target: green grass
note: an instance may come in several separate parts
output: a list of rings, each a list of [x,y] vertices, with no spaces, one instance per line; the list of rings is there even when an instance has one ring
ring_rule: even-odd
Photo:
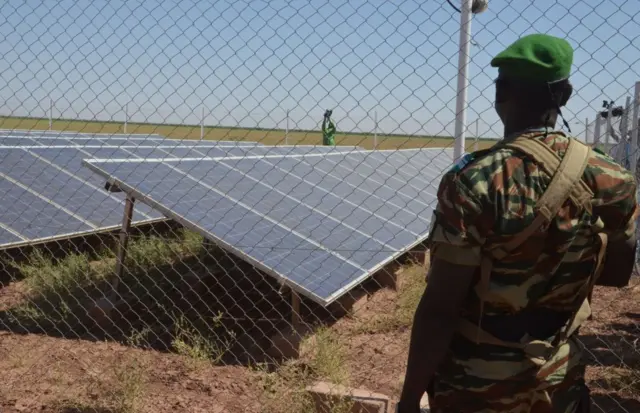
[[[115,253],[109,249],[92,254],[71,253],[62,258],[55,258],[48,255],[40,249],[35,249],[24,262],[8,261],[8,265],[16,269],[24,279],[26,300],[7,311],[10,319],[21,324],[45,321],[59,324],[72,314],[75,308],[82,307],[81,300],[94,300],[100,295],[96,293],[113,273],[115,266]],[[153,235],[147,235],[131,239],[127,251],[126,266],[129,274],[145,274],[150,270],[169,264],[198,253],[202,244],[202,236],[187,230],[179,230],[175,237],[165,238]],[[138,283],[144,281],[145,277],[130,278]]]
[[[346,368],[346,362],[347,350],[341,341],[339,336],[329,328],[323,326],[317,330],[311,338],[312,343],[309,353],[309,365],[317,379],[325,380],[331,383],[346,386],[349,384],[349,372]]]
[[[192,368],[196,368],[219,363],[229,347],[231,340],[227,340],[221,343],[219,343],[205,336],[188,321],[182,316],[174,317],[175,321],[174,325],[175,333],[172,342],[172,347],[175,352],[187,358],[189,363]],[[221,314],[213,319],[213,326],[208,328],[214,329],[220,325]]]
[[[268,145],[280,145],[285,144],[285,131],[280,129],[269,129],[230,127],[204,127],[204,139],[209,140],[253,141]],[[427,147],[453,147],[453,138],[438,136],[423,136],[387,135],[377,134],[378,149],[418,148]],[[128,123],[127,133],[138,134],[159,134],[169,138],[180,139],[200,139],[200,126],[141,123]],[[72,131],[86,133],[123,133],[123,123],[119,122],[87,121],[83,120],[53,120],[52,129],[58,131]],[[0,117],[0,128],[5,129],[48,130],[49,126],[49,119],[10,117]],[[336,133],[336,145],[359,146],[369,149],[373,148],[374,139],[373,134],[361,133]],[[322,145],[321,131],[290,130],[288,134],[287,144],[292,145]],[[488,139],[480,139],[479,144],[480,150],[491,146],[497,141]],[[473,149],[473,140],[468,138],[466,147],[468,151]]]
[[[155,235],[147,235],[132,239],[127,248],[127,253],[126,264],[130,271],[142,270],[157,267],[169,263],[186,256],[192,256],[198,254],[202,245],[203,237],[196,233],[188,230],[180,230],[175,238],[168,238]]]
[[[63,291],[70,291],[91,281],[99,278],[103,275],[95,271],[90,264],[89,256],[82,254],[71,254],[61,259],[57,260],[46,255],[40,249],[36,249],[31,254],[26,262],[17,263],[13,262],[10,264],[19,271],[25,278],[25,283],[30,294],[41,296],[45,296],[55,293],[59,293]]]
[[[350,384],[350,378],[347,361],[348,349],[339,336],[329,327],[322,326],[313,333],[308,335],[303,342],[301,355],[299,359],[287,361],[280,365],[273,371],[268,370],[265,365],[258,365],[255,369],[261,388],[261,403],[264,412],[285,413],[305,413],[313,411],[313,401],[306,388],[318,381],[324,381],[337,386],[343,386],[347,388]],[[353,401],[347,398],[340,398],[336,397],[329,401],[330,405],[324,411],[335,413],[346,413],[351,411]]]
[[[120,366],[116,366],[115,371],[115,388],[109,394],[110,404],[114,413],[136,413],[140,412],[143,406],[143,397],[145,392],[146,382],[146,375],[144,371],[137,362],[133,361]]]

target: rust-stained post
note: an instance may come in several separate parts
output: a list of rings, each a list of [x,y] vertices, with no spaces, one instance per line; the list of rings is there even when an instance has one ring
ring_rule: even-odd
[[[115,274],[115,278],[112,283],[113,294],[116,294],[119,283],[124,274],[126,255],[130,232],[135,200],[132,195],[127,195],[122,224],[119,236],[119,243],[118,248]]]
[[[291,320],[294,330],[301,325],[300,308],[300,298],[297,292],[291,289],[291,296],[292,316]]]

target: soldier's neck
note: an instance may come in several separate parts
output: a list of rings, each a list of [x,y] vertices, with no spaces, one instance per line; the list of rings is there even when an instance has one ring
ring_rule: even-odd
[[[550,122],[546,123],[542,121],[532,121],[528,122],[524,121],[525,122],[517,122],[509,123],[505,124],[503,138],[509,137],[519,133],[523,133],[527,131],[534,130],[544,130],[546,129],[551,130],[555,130],[555,122]]]

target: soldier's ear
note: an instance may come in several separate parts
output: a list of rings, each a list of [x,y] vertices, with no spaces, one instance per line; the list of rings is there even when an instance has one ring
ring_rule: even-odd
[[[560,108],[565,106],[572,95],[573,91],[573,87],[571,83],[567,80],[563,85],[561,89],[561,93],[559,103]]]
[[[495,103],[500,103],[509,100],[511,92],[511,88],[509,82],[506,78],[499,77],[494,81],[496,90],[495,99]]]

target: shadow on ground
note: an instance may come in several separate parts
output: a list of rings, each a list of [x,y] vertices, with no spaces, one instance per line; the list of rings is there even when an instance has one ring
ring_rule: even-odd
[[[592,406],[591,413],[621,413],[630,412],[628,413],[640,412],[640,402],[634,399],[622,397],[616,394],[592,394]]]
[[[121,299],[108,318],[94,306],[111,291],[110,278],[80,283],[74,288],[56,288],[39,295],[28,295],[26,299],[2,305],[0,313],[0,329],[23,334],[33,333],[65,338],[98,341],[115,341],[126,345],[163,351],[171,351],[198,358],[203,356],[225,365],[244,365],[274,360],[266,352],[274,335],[290,326],[292,310],[289,297],[272,278],[246,263],[233,258],[219,249],[204,257],[197,255],[143,268],[129,268],[118,288]],[[307,323],[331,324],[336,318],[324,308],[304,299],[299,312]],[[108,264],[112,269],[116,261],[112,259]]]
[[[609,366],[616,367],[625,366],[632,369],[640,370],[640,350],[637,344],[640,331],[637,322],[637,314],[633,313],[624,313],[616,322],[608,324],[602,328],[596,333],[592,332],[580,335],[579,339],[585,346],[587,350],[586,359],[587,363],[596,366]]]

